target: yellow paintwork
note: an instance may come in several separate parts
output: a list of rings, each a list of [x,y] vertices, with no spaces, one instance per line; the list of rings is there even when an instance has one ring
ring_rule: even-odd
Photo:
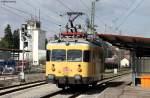
[[[71,49],[75,49],[86,50],[90,50],[88,49],[93,48],[87,45],[83,46],[75,45],[68,45],[70,46],[62,45],[48,45],[47,48],[48,50],[57,49],[66,49],[67,50]]]
[[[46,65],[46,76],[49,74],[55,74],[57,76],[68,76],[72,77],[77,74],[79,74],[83,76],[83,77],[87,77],[92,75],[91,70],[93,68],[90,68],[91,66],[90,67],[88,63],[78,62],[47,62]],[[52,66],[50,65],[54,64],[55,66],[56,71],[55,69],[55,71],[52,71],[51,68]],[[82,72],[78,72],[78,67],[79,63],[81,66]],[[68,71],[67,72],[63,70],[67,67],[68,69]]]
[[[68,50],[72,49],[87,50],[92,51],[91,57],[93,55],[97,57],[91,59],[93,60],[90,62],[66,62],[68,61],[62,62],[54,62],[50,61],[48,62],[47,60],[46,65],[46,77],[49,74],[54,74],[56,76],[64,76],[73,77],[78,74],[79,75],[81,75],[83,77],[100,77],[101,73],[102,75],[102,69],[101,71],[102,67],[101,60],[99,60],[97,59],[99,55],[100,55],[98,51],[100,51],[100,47],[99,49],[97,46],[81,45],[68,45],[70,46],[62,45],[47,45],[47,50],[59,49],[63,49]],[[79,68],[83,71],[81,72],[78,71],[79,67],[78,65],[81,65],[81,68]],[[52,71],[53,67],[52,65],[54,65],[55,71]],[[63,70],[66,68],[69,70],[67,72]],[[99,78],[95,79],[96,80]]]

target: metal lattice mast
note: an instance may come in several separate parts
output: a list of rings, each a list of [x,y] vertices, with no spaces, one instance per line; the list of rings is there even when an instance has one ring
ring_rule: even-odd
[[[95,12],[95,1],[92,1],[92,5],[91,16],[91,31],[93,35],[94,33],[94,24]]]

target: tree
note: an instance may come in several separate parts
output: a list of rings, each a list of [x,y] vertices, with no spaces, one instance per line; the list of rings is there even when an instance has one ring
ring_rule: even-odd
[[[20,45],[19,41],[20,43],[19,39],[20,41],[19,36],[19,29],[15,30],[14,31],[12,35],[11,25],[10,27],[9,23],[6,28],[4,30],[4,36],[0,42],[0,47],[3,48],[10,48],[19,49],[19,43]]]
[[[8,48],[9,46],[9,44],[3,37],[0,42],[0,48]]]
[[[0,47],[3,48],[12,48],[12,41],[13,39],[10,25],[8,24],[6,28],[4,30],[4,36],[0,42]]]
[[[13,36],[13,43],[12,41],[13,45],[14,50],[15,49],[19,49],[20,42],[19,35],[19,29],[15,30],[14,29]]]

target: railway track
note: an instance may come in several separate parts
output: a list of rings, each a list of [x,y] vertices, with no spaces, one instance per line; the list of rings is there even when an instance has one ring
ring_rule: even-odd
[[[38,81],[27,83],[16,85],[11,86],[7,87],[0,88],[0,94],[1,96],[7,94],[11,93],[22,90],[34,87],[46,84],[45,80],[40,80],[42,81]]]
[[[55,97],[60,98],[64,98],[64,96],[67,98],[75,98],[75,96],[77,96],[81,94],[81,93],[76,90],[77,89],[73,89],[67,88],[69,89],[61,90],[57,91],[53,93],[51,93],[40,98],[48,98]],[[73,93],[74,93],[74,94],[73,95]]]
[[[80,91],[78,88],[74,89],[68,88],[64,90],[58,89],[57,87],[53,86],[51,87],[54,87],[54,89],[49,91],[48,93],[42,94],[39,96],[42,98],[50,98],[50,97],[54,98],[52,97],[56,98],[54,97],[61,98],[61,97],[65,98],[63,97],[68,98],[74,98],[79,96],[85,93],[86,92],[91,91],[95,89],[95,87],[90,87],[81,89],[83,88],[81,86]],[[24,90],[26,90],[30,88],[34,88],[35,89],[34,87],[44,87],[42,86],[49,88],[50,88],[44,80],[40,81],[32,82],[29,83],[17,85],[7,87],[1,88],[0,89],[0,96],[4,96],[2,95],[6,96],[4,95],[8,96],[14,93],[17,93],[17,91],[25,93],[24,92]],[[105,77],[104,80],[99,81],[97,86],[96,87],[96,88],[100,88],[105,89],[106,87],[104,86],[103,88],[102,84],[106,84],[114,80],[124,76],[125,75],[129,74],[131,72],[126,72],[115,76]],[[44,91],[39,89],[40,92]],[[28,94],[30,94],[30,91],[29,92]],[[33,97],[34,95],[31,94]],[[46,90],[45,90],[46,92],[48,91]]]
[[[107,88],[107,86],[103,86],[103,84],[107,85],[108,83],[116,79],[118,79],[126,75],[130,74],[130,72],[128,73],[126,73],[115,76],[109,77],[104,79],[99,82],[98,83],[95,87],[93,87],[91,86],[92,87],[88,86],[90,87],[84,88],[80,88],[80,91],[77,87],[77,89],[73,89],[69,88],[64,90],[60,90],[49,94],[42,97],[40,98],[52,98],[50,97],[54,98],[52,97],[56,98],[54,97],[59,98],[65,98],[63,97],[68,98],[75,98],[86,92],[90,91],[96,88],[97,87],[103,87],[101,89],[103,90]]]

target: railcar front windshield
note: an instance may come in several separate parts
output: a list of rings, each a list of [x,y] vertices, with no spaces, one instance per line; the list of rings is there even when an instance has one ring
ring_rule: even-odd
[[[82,51],[80,50],[68,50],[67,53],[67,61],[72,62],[81,62],[82,60]]]
[[[59,62],[64,61],[66,60],[66,50],[60,49],[54,49],[53,51],[52,49],[52,54],[51,61],[61,61]]]

